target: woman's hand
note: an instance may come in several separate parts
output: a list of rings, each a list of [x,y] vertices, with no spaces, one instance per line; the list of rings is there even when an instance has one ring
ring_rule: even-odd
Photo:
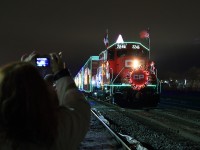
[[[62,52],[58,52],[60,53],[50,53],[51,61],[51,67],[54,74],[64,69],[65,69],[65,65],[62,59]]]
[[[34,51],[30,54],[31,55],[25,54],[21,57],[21,61],[25,62],[29,62],[35,66],[36,64],[35,59],[36,61],[36,58],[39,54]]]

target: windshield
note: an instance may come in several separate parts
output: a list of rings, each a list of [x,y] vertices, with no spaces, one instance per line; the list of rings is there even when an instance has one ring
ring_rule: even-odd
[[[117,55],[118,57],[129,56],[135,56],[144,57],[148,57],[148,51],[147,50],[139,49],[133,49],[135,50],[131,49],[122,49],[117,51]]]

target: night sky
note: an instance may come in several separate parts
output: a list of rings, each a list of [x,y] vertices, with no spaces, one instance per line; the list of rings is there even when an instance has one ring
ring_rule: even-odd
[[[145,43],[145,41],[139,38],[139,33],[145,29],[150,28],[151,51],[151,59],[155,61],[158,69],[158,74],[162,75],[169,71],[172,71],[180,73],[184,72],[190,68],[195,66],[200,68],[200,9],[199,0],[193,0],[189,1],[183,0],[175,0],[171,1],[167,0],[119,0],[104,0],[96,1],[92,0],[78,1],[64,1],[36,0],[32,1],[26,0],[21,1],[1,0],[0,9],[0,65],[20,59],[21,55],[35,51],[45,54],[55,51],[62,51],[66,62],[73,75],[77,73],[81,67],[91,55],[98,55],[105,47],[103,40],[107,28],[108,30],[110,44],[114,43],[117,39],[118,35],[122,34],[124,41],[135,41]]]

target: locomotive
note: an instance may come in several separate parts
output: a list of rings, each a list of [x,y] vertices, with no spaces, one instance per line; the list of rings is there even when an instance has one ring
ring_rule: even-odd
[[[157,77],[157,70],[154,61],[150,61],[150,50],[145,46],[139,42],[131,42],[118,41],[108,47],[97,56],[91,56],[77,74],[74,79],[77,86],[80,90],[89,95],[105,101],[124,106],[156,106],[159,101],[160,89],[160,85],[159,81]]]

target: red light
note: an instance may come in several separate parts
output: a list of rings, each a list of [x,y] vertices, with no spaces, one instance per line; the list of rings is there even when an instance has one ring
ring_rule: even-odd
[[[135,70],[137,71],[133,71],[131,75],[130,82],[131,83],[133,88],[137,90],[139,90],[145,86],[145,85],[148,81],[148,72],[143,70]]]

